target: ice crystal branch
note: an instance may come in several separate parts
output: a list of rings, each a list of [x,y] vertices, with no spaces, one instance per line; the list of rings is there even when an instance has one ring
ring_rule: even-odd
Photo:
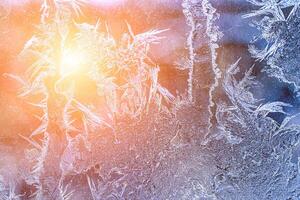
[[[210,2],[206,0],[202,1],[202,3],[203,11],[207,18],[206,23],[206,33],[208,36],[210,40],[209,44],[211,60],[211,65],[214,76],[213,82],[209,90],[209,103],[208,107],[210,115],[209,120],[208,131],[205,135],[209,135],[211,129],[213,125],[212,122],[212,118],[214,115],[212,109],[215,105],[213,101],[214,90],[218,87],[219,83],[219,79],[221,78],[221,72],[218,66],[217,61],[217,53],[218,43],[217,45],[218,40],[222,35],[219,31],[217,26],[214,25],[215,20],[218,18],[218,14],[216,13],[216,9],[212,6]]]
[[[217,127],[218,129],[210,140],[211,144],[218,143],[224,144],[219,146],[223,149],[227,149],[224,158],[222,155],[222,165],[229,167],[219,173],[226,177],[222,183],[217,181],[216,190],[216,195],[222,197],[225,195],[232,197],[234,191],[240,191],[235,193],[239,198],[246,199],[250,198],[255,199],[268,199],[277,198],[282,199],[286,198],[295,199],[299,194],[299,188],[296,182],[300,180],[297,163],[291,160],[294,154],[300,141],[300,130],[298,125],[283,126],[279,125],[276,121],[268,116],[269,113],[284,113],[284,107],[288,107],[291,105],[281,102],[273,102],[257,106],[258,101],[254,99],[252,93],[244,86],[249,85],[249,78],[244,78],[241,82],[236,80],[234,76],[238,70],[237,63],[229,68],[223,82],[223,87],[228,97],[229,101],[222,101],[217,104]],[[252,191],[260,191],[258,195],[253,195]],[[217,145],[217,152],[222,152]],[[265,184],[258,185],[261,180]],[[226,144],[222,143],[224,137]],[[292,118],[287,117],[287,122]],[[271,175],[275,173],[276,177]],[[229,196],[228,192],[232,193]]]
[[[182,4],[183,8],[183,12],[186,18],[187,24],[189,25],[191,30],[189,32],[187,39],[187,44],[189,52],[188,69],[189,69],[188,88],[188,95],[189,101],[193,102],[193,78],[194,68],[195,52],[194,41],[197,30],[196,20],[194,15],[192,11],[193,7],[192,9],[193,4],[188,0],[184,0]]]
[[[32,195],[39,199],[58,197],[64,199],[70,199],[72,193],[67,192],[67,188],[62,186],[62,181],[65,173],[72,171],[72,162],[76,155],[69,156],[68,151],[76,142],[83,141],[86,149],[90,150],[89,134],[105,127],[114,131],[116,120],[123,117],[135,119],[148,112],[154,106],[162,107],[162,103],[172,103],[175,99],[173,95],[159,83],[158,75],[159,67],[149,58],[148,54],[151,44],[158,43],[163,37],[159,36],[167,30],[153,30],[135,35],[128,24],[128,33],[124,33],[121,40],[117,41],[107,32],[101,32],[99,20],[96,24],[80,23],[74,22],[72,13],[79,17],[82,13],[81,8],[86,1],[80,0],[43,0],[41,7],[41,22],[38,26],[36,33],[24,46],[22,53],[32,55],[35,60],[26,73],[24,80],[12,75],[8,75],[21,82],[24,87],[19,96],[28,100],[29,104],[42,110],[42,116],[38,116],[40,124],[29,137],[21,136],[33,146],[27,153],[27,158],[33,166],[27,174],[26,183],[35,187],[36,191]],[[48,170],[59,170],[56,183],[51,183],[46,180],[49,175]],[[92,89],[90,94],[82,94],[82,88],[86,83],[90,87],[84,90]],[[49,169],[49,165],[55,165],[55,169]],[[76,33],[70,35],[71,30]],[[54,153],[59,155],[50,157]],[[72,59],[78,59],[75,63]]]
[[[14,181],[13,180],[9,180],[8,183],[5,183],[2,176],[0,176],[0,199],[3,200],[20,200],[22,199],[22,195],[20,194],[16,194],[16,186]]]
[[[258,44],[256,39],[250,47],[249,50],[255,58],[266,61],[268,66],[264,68],[270,75],[277,78],[282,81],[292,84],[297,88],[299,87],[298,71],[297,69],[299,57],[297,52],[299,52],[299,46],[297,43],[299,36],[299,3],[295,1],[279,1],[267,0],[263,1],[249,1],[259,8],[246,15],[244,17],[251,17],[256,25],[256,26],[262,33],[258,39],[266,41],[266,45],[261,48],[253,44]],[[292,10],[287,10],[288,6]]]

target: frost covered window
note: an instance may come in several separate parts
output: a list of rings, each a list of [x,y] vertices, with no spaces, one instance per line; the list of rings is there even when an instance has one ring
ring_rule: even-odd
[[[0,5],[0,112],[0,200],[109,200],[116,199],[167,200],[300,200],[300,195],[300,66],[300,11],[299,2],[295,0],[64,0],[1,0]]]

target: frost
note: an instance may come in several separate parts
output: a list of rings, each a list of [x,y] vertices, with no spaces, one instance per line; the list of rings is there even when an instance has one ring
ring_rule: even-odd
[[[220,164],[223,166],[221,172],[223,177],[221,182],[216,185],[216,193],[220,198],[225,196],[228,199],[272,199],[276,198],[281,199],[296,199],[299,195],[299,175],[296,164],[292,162],[293,152],[295,152],[300,141],[299,139],[300,130],[298,126],[283,127],[278,125],[276,121],[266,115],[271,112],[283,112],[282,107],[291,105],[281,102],[275,102],[269,103],[256,107],[255,104],[249,104],[253,98],[245,88],[238,84],[231,85],[236,82],[232,75],[224,80],[224,88],[230,100],[230,104],[223,102],[218,104],[218,130],[215,136],[216,140],[211,140],[210,145],[214,146],[217,157],[221,157]],[[225,148],[227,152],[223,156],[219,155]],[[222,143],[222,137],[226,138],[227,144]],[[230,72],[225,73],[230,75]],[[229,90],[225,88],[232,88]]]
[[[24,83],[24,90],[19,96],[29,99],[36,94],[43,98],[37,102],[29,102],[29,104],[41,109],[43,113],[39,118],[42,123],[33,131],[29,137],[21,136],[34,147],[27,151],[27,156],[30,168],[25,178],[27,184],[34,186],[36,191],[30,196],[34,196],[38,199],[51,198],[71,199],[71,194],[67,190],[67,186],[62,186],[66,173],[74,170],[73,165],[80,151],[75,149],[82,141],[86,150],[91,151],[90,134],[102,128],[108,128],[115,134],[115,125],[117,118],[124,117],[135,119],[139,117],[157,103],[158,107],[162,108],[162,102],[172,103],[175,99],[173,95],[158,82],[158,75],[159,67],[154,64],[148,56],[149,48],[151,44],[157,43],[163,38],[158,35],[167,30],[153,30],[135,35],[128,24],[129,34],[124,33],[121,41],[117,41],[108,33],[98,31],[100,24],[99,20],[95,25],[84,23],[75,23],[77,30],[75,37],[70,36],[71,18],[72,11],[80,16],[83,1],[54,1],[52,5],[47,1],[43,1],[41,23],[36,34],[26,44],[21,54],[31,54],[35,56],[36,60],[26,73],[27,82],[14,75],[8,76]],[[79,54],[89,59],[82,60],[84,67],[80,73],[81,77],[95,87],[95,92],[90,96],[101,102],[104,110],[97,110],[98,105],[90,99],[86,99],[81,95],[80,86],[76,79],[78,75],[71,71],[65,71],[70,60],[63,61],[74,49],[81,52]],[[68,39],[73,41],[73,46],[67,43]],[[56,174],[52,176],[52,169]],[[150,89],[147,87],[151,83]]]
[[[192,101],[193,101],[193,79],[195,56],[195,49],[194,40],[197,30],[197,26],[196,22],[197,16],[193,16],[196,15],[193,13],[192,9],[194,9],[197,11],[193,11],[195,12],[199,12],[195,5],[193,5],[190,1],[186,0],[182,2],[183,10],[187,20],[187,24],[191,27],[187,40],[187,44],[189,52],[189,58],[188,67],[189,71],[188,86],[188,92],[189,100]]]
[[[253,12],[245,15],[245,17],[251,17],[260,16],[255,21],[256,25],[261,32],[261,37],[255,40],[260,39],[265,40],[266,44],[264,47],[257,47],[253,44],[250,47],[250,51],[254,57],[267,62],[268,66],[265,70],[271,75],[285,82],[293,84],[298,88],[299,84],[298,64],[299,58],[298,56],[299,48],[298,40],[299,42],[299,4],[295,1],[264,1],[260,2],[256,1],[249,1],[259,8]],[[287,8],[291,8],[291,10],[287,10]],[[254,40],[253,43],[258,43]]]
[[[163,40],[172,43],[168,34],[173,31],[171,20],[167,21],[160,30],[160,23],[151,22],[152,11],[146,14],[150,19],[133,19],[145,23],[151,21],[149,31],[138,33],[135,23],[124,22],[127,31],[113,37],[107,21],[101,19],[86,20],[83,11],[91,9],[88,0],[42,0],[40,4],[40,22],[35,28],[32,37],[25,41],[19,58],[30,57],[29,65],[19,76],[14,73],[3,73],[4,81],[13,81],[21,87],[14,98],[30,107],[28,112],[34,119],[27,132],[22,129],[13,145],[7,144],[0,139],[0,199],[57,199],[61,200],[92,199],[182,199],[237,200],[300,199],[300,136],[298,96],[291,100],[283,95],[269,99],[264,96],[263,86],[273,77],[271,84],[293,84],[294,93],[298,92],[299,78],[299,6],[297,1],[275,0],[221,1],[198,0],[166,1],[175,11],[167,14],[187,25],[176,43],[182,42],[182,67],[185,76],[170,74],[164,63],[160,66],[152,54],[152,47],[160,45]],[[219,23],[226,6],[237,3],[241,8],[247,2],[250,7],[242,11],[245,17],[250,18],[259,31],[249,46],[249,52],[255,60],[247,66],[243,56],[229,55],[234,53],[228,50],[225,56],[223,50],[232,45],[235,51],[239,51],[238,46],[247,46],[248,44],[226,44],[226,39],[220,40],[223,34]],[[188,82],[187,94],[174,93],[163,86],[173,84],[180,79]],[[135,1],[123,1],[128,13],[135,12]],[[150,4],[159,10],[160,1],[154,1]],[[227,65],[227,56],[234,56],[234,61]],[[10,17],[5,11],[0,20]],[[171,79],[171,83],[165,80],[161,73]],[[9,152],[15,152],[17,156],[10,156]],[[260,67],[269,73],[261,73]],[[145,10],[142,2],[137,2]]]
[[[207,17],[207,28],[206,32],[208,36],[210,39],[209,47],[210,47],[211,60],[211,64],[214,75],[214,81],[210,88],[209,93],[209,108],[210,118],[207,135],[209,134],[212,127],[212,123],[211,119],[213,115],[212,107],[214,107],[213,96],[214,91],[217,86],[218,88],[219,82],[220,77],[221,79],[221,73],[219,68],[216,62],[217,54],[216,50],[218,47],[217,41],[221,35],[218,31],[218,27],[214,25],[214,21],[219,17],[216,13],[216,11],[212,6],[209,1],[205,0],[202,3],[204,13]]]
[[[207,104],[207,111],[209,115],[207,131],[206,135],[208,135],[212,126],[213,109],[214,105],[213,94],[216,88],[218,87],[221,76],[221,72],[217,63],[216,64],[217,54],[218,42],[222,35],[215,23],[219,16],[215,9],[209,1],[197,1],[183,1],[182,4],[187,23],[191,27],[187,39],[187,44],[189,55],[188,64],[189,68],[188,89],[188,96],[190,101],[198,107],[203,107]],[[203,54],[199,49],[205,49]],[[199,48],[199,41],[203,43]],[[209,76],[209,82],[205,81]],[[205,90],[209,87],[208,91]]]
[[[23,195],[20,195],[16,194],[16,186],[12,179],[7,183],[5,183],[2,176],[0,176],[0,199],[3,200],[20,200],[22,196]]]

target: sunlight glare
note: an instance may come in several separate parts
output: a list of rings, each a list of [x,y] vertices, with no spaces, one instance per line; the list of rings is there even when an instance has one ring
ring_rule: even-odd
[[[78,73],[82,68],[85,60],[85,56],[81,53],[73,50],[64,51],[61,59],[61,63],[60,72],[62,76],[64,76],[69,74]]]

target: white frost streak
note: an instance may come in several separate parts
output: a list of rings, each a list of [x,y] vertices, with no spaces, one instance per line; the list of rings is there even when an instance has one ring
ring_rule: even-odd
[[[210,116],[209,119],[208,131],[206,135],[207,136],[208,136],[212,127],[212,125],[211,120],[213,116],[212,107],[215,105],[213,101],[213,96],[214,90],[218,87],[219,83],[219,79],[221,78],[221,72],[216,62],[217,57],[217,53],[216,50],[218,47],[217,41],[220,36],[221,36],[217,29],[213,24],[215,20],[218,16],[216,14],[216,9],[212,7],[211,3],[207,0],[203,0],[202,5],[203,13],[207,16],[206,25],[206,32],[207,34],[210,39],[210,43],[209,43],[211,54],[211,62],[212,68],[214,75],[214,81],[210,88],[209,93],[209,104],[208,108]]]
[[[193,100],[193,78],[194,66],[195,54],[194,43],[194,39],[196,32],[196,25],[195,20],[191,11],[191,9],[192,5],[190,4],[189,0],[184,0],[182,4],[183,10],[183,12],[186,18],[187,23],[190,27],[191,28],[188,35],[187,39],[187,43],[189,54],[188,69],[189,67],[188,82],[188,97],[190,102],[194,101]]]

